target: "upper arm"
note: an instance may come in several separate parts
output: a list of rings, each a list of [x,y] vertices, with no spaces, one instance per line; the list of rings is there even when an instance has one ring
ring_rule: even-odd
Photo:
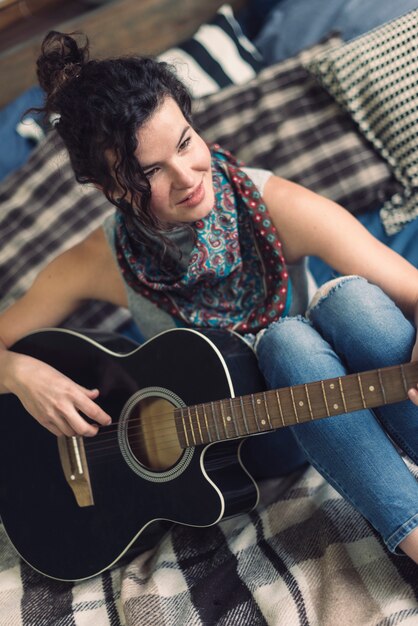
[[[42,270],[27,293],[0,316],[0,338],[5,345],[9,346],[21,337],[31,331],[39,328],[58,325],[79,306],[82,301],[88,299],[97,299],[107,301],[120,306],[126,306],[126,294],[122,280],[102,229],[97,229],[85,240],[56,258]]]
[[[264,198],[272,219],[282,240],[284,256],[289,263],[308,255],[317,256],[341,274],[357,274],[380,286],[406,313],[411,314],[418,301],[418,270],[398,254],[371,235],[357,219],[339,205],[294,183],[272,176],[267,183],[264,192]]]

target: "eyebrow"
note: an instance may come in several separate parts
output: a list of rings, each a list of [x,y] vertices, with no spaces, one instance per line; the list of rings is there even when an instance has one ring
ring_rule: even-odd
[[[176,149],[178,149],[182,142],[184,138],[184,137],[190,129],[190,125],[187,125],[183,130],[181,134],[178,142],[176,146]],[[146,165],[141,164],[142,169],[145,171],[151,169],[159,164],[156,162]]]

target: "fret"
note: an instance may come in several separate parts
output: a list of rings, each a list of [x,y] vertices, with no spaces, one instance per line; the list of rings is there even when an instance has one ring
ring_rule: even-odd
[[[212,414],[212,421],[214,425],[216,433],[216,437],[217,441],[221,441],[221,437],[219,431],[217,421],[217,419],[214,408],[214,403],[212,400],[210,403]]]
[[[324,384],[324,383],[323,379],[321,382],[321,386],[322,394],[326,410],[327,416],[330,417],[330,415],[327,398],[326,395]]]
[[[190,410],[190,407],[187,407],[187,411],[190,425],[192,437],[193,437],[194,445],[197,445],[197,441],[196,440],[194,431],[193,427],[193,423]]]
[[[248,426],[248,423],[246,417],[246,413],[243,401],[243,397],[242,396],[239,398],[240,402],[241,411],[244,423],[247,433],[248,434],[252,433],[251,432]]]
[[[268,407],[267,397],[265,393],[263,393],[264,404],[267,418],[270,429],[273,429],[273,427],[271,419],[269,412]]]
[[[265,403],[265,397],[264,400],[264,404],[262,398],[259,396],[263,395],[264,398],[264,394],[257,393],[254,397],[255,401],[255,405],[259,408],[260,412],[264,407]],[[267,422],[267,413],[265,416],[261,415],[261,426],[262,426],[261,430],[264,431],[266,430]]]
[[[253,410],[255,421],[255,423],[259,432],[261,431],[258,419],[258,414],[256,409],[256,405],[255,401],[254,394],[251,394],[251,399]]]
[[[223,424],[226,438],[229,438],[228,430],[227,426],[227,422],[224,413],[222,400],[219,403],[222,419]]]
[[[314,420],[314,416],[312,410],[308,386],[307,384],[304,385],[305,391],[305,393],[309,410],[310,418],[312,420]]]
[[[189,439],[188,435],[185,421],[184,417],[184,413],[182,409],[181,411],[181,417],[183,425],[183,429],[185,436],[186,443],[186,447],[190,447]]]
[[[237,436],[241,436],[241,432],[240,434],[237,427],[237,422],[233,405],[232,398],[229,399],[232,419],[235,430]]]
[[[381,392],[385,404],[387,404],[387,399],[385,390],[382,378],[382,373],[380,369],[380,367],[377,371],[378,378]]]
[[[345,396],[343,388],[342,381],[341,377],[338,378],[339,383],[339,387],[342,400],[344,408],[344,410],[347,414],[347,408]]]
[[[200,443],[203,443],[203,435],[200,423],[198,411],[197,405],[195,408],[196,412],[196,420],[197,422],[200,439]]]
[[[409,389],[405,376],[404,367],[403,363],[402,365],[401,363],[400,368],[402,379],[403,384],[406,395]]]
[[[212,437],[210,432],[208,420],[205,408],[205,407],[204,403],[203,405],[200,405],[202,409],[204,420],[206,428],[208,434],[209,442],[212,442]]]
[[[361,380],[360,374],[358,374],[356,375],[360,391],[362,401],[363,405],[364,408],[368,408],[367,407],[364,396],[362,383]]]
[[[299,423],[299,417],[297,411],[294,395],[294,393],[292,387],[289,388],[290,391],[291,399],[293,407],[293,410],[295,415],[296,423]]]
[[[408,389],[416,384],[417,375],[412,374],[414,367],[409,364],[408,365],[394,366],[382,369],[382,382],[384,386],[386,402],[390,404],[396,402],[404,400],[407,398]],[[408,380],[411,376],[411,383],[408,385]]]
[[[281,421],[283,426],[286,426],[285,419],[284,421],[284,416],[281,403],[279,392],[279,390],[276,390],[275,393],[276,398],[279,410]]]

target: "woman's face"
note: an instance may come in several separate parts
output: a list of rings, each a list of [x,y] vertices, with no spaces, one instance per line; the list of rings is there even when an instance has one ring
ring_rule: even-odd
[[[212,181],[210,152],[206,144],[189,124],[175,101],[168,96],[153,115],[137,132],[138,147],[135,154],[151,185],[151,210],[163,223],[186,222],[193,222],[204,217],[212,210],[214,203],[214,194]]]

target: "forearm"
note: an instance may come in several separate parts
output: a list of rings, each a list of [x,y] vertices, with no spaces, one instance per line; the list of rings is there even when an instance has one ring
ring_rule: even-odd
[[[9,387],[10,383],[9,379],[10,377],[10,370],[11,366],[10,359],[10,354],[5,345],[0,340],[0,393],[2,394],[11,392]]]
[[[15,385],[16,380],[20,362],[24,356],[13,352],[9,351],[0,339],[0,394],[10,393],[14,393]]]

